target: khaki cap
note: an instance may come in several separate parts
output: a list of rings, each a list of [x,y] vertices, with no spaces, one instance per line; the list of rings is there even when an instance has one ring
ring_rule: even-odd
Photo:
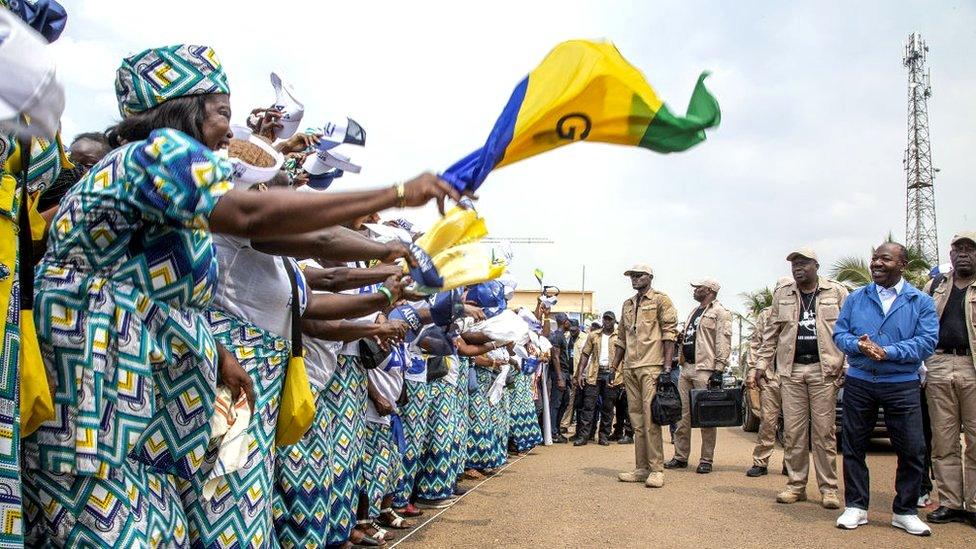
[[[787,261],[793,261],[797,257],[802,257],[806,258],[811,259],[820,263],[818,257],[816,253],[812,248],[806,247],[801,247],[791,252],[790,252],[786,258]]]
[[[693,287],[706,287],[718,293],[721,287],[719,282],[716,279],[709,277],[699,279],[695,280],[689,284]]]
[[[976,231],[964,231],[955,235],[954,235],[949,245],[953,245],[962,240],[968,240],[976,244]]]
[[[649,275],[653,276],[653,270],[649,264],[636,264],[624,272],[624,276],[628,276],[632,273],[645,273]]]

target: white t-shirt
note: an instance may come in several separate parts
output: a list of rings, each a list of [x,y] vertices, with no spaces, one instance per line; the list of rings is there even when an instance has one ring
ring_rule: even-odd
[[[215,307],[290,341],[291,337],[291,285],[282,258],[260,252],[252,248],[248,239],[214,233],[213,238],[217,255],[219,280],[213,302]],[[307,303],[307,290],[304,276],[299,275],[300,310],[305,311]],[[296,264],[295,271],[301,273]]]
[[[306,353],[305,360],[306,370],[311,384],[320,391],[326,388],[337,367],[337,357],[343,345],[342,342],[319,339],[303,334],[303,343]],[[311,259],[302,262],[314,268],[322,268],[320,264]],[[313,294],[328,294],[332,292],[313,292]]]
[[[398,367],[389,371],[382,368],[376,368],[367,371],[368,380],[371,385],[375,387],[376,391],[393,405],[396,413],[396,402],[399,396],[403,386],[403,376],[401,371]],[[390,420],[389,416],[380,416],[377,411],[371,399],[367,399],[367,408],[366,417],[367,421],[384,425],[390,425]]]
[[[609,366],[610,361],[609,354],[609,345],[610,335],[606,334],[601,334],[601,346],[599,358],[599,366]]]
[[[359,356],[358,339],[344,344],[341,350],[340,354],[348,356]],[[371,293],[375,293],[377,285],[371,285],[360,288],[344,290],[340,293],[350,295],[357,295]],[[379,313],[372,313],[356,319],[348,319],[348,321],[365,324],[370,324],[374,323]],[[351,268],[367,268],[366,262],[359,261],[346,264]]]

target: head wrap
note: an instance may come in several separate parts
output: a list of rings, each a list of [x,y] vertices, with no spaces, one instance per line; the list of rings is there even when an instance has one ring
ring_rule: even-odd
[[[39,33],[50,43],[58,39],[65,27],[67,16],[65,9],[55,0],[0,0],[0,7],[5,7],[18,16],[32,28]]]
[[[125,117],[148,110],[170,99],[192,95],[229,93],[230,91],[222,66],[214,51],[209,46],[185,45],[175,45],[159,48],[152,48],[124,59],[118,70],[115,84],[120,113]]]

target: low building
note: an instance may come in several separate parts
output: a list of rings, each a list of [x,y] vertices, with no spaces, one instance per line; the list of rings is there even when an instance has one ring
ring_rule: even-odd
[[[591,319],[596,317],[598,313],[594,309],[594,291],[561,290],[556,304],[553,308],[553,312],[560,312],[565,313],[571,318],[579,320],[582,314],[584,319]],[[520,289],[515,291],[515,295],[508,303],[509,308],[514,309],[525,307],[531,310],[535,309],[540,290],[524,290]]]

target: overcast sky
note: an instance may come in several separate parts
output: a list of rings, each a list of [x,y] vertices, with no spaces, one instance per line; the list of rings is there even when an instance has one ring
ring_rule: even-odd
[[[513,271],[524,287],[534,285],[532,269],[544,269],[547,283],[577,290],[586,264],[586,288],[595,290],[598,307],[617,310],[632,291],[622,272],[634,262],[649,262],[656,271],[655,286],[671,295],[683,318],[693,306],[688,280],[713,275],[724,285],[719,297],[732,309],[742,309],[738,293],[771,284],[789,271],[784,255],[794,246],[814,245],[825,269],[848,253],[863,256],[889,231],[904,238],[905,182],[902,160],[906,142],[907,76],[900,57],[908,33],[918,30],[928,42],[933,91],[929,105],[937,203],[941,258],[946,261],[947,241],[954,232],[976,228],[973,211],[976,168],[976,2],[619,2],[601,1],[385,2],[95,1],[66,1],[70,23],[55,47],[67,90],[64,136],[105,127],[119,119],[112,82],[121,57],[149,47],[183,42],[210,45],[217,51],[229,76],[236,122],[242,123],[251,108],[272,103],[271,70],[291,82],[306,105],[306,124],[337,112],[360,121],[367,133],[367,149],[346,151],[364,166],[362,174],[345,176],[334,186],[342,191],[394,183],[425,170],[440,171],[482,144],[516,83],[560,41],[577,38],[609,39],[643,74],[674,111],[683,113],[699,71],[711,70],[708,85],[720,102],[723,122],[702,144],[683,154],[661,155],[641,149],[580,142],[493,172],[481,189],[480,209],[493,236],[550,237],[554,245],[516,246]],[[435,216],[429,210],[405,216],[428,224]]]

